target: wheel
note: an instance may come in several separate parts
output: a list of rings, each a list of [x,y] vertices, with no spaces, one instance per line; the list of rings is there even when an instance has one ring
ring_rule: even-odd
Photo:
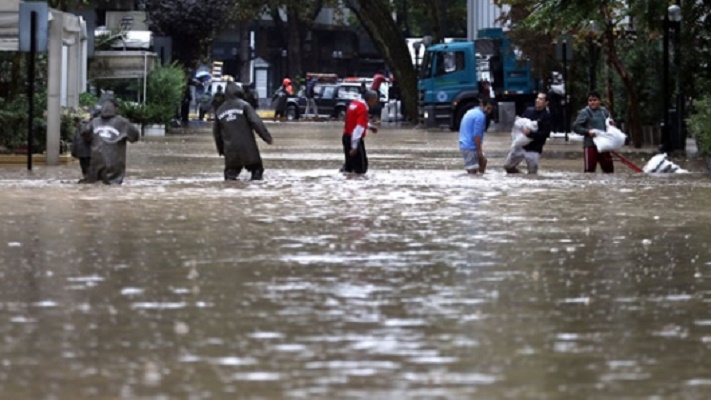
[[[291,121],[296,120],[300,117],[299,116],[297,108],[293,105],[288,105],[286,111],[286,116],[287,120]]]
[[[346,114],[346,110],[344,107],[340,107],[336,109],[336,118],[341,120],[345,119]]]
[[[450,127],[451,131],[459,131],[461,121],[465,113],[475,106],[475,103],[464,103],[455,111],[454,118]]]

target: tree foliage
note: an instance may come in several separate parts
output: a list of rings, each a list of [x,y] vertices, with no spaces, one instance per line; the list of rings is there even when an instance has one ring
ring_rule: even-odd
[[[212,43],[218,31],[224,27],[233,14],[235,2],[230,0],[145,0],[144,4],[148,17],[148,23],[151,30],[159,34],[173,37],[173,52],[176,60],[188,68],[193,67],[201,60],[207,58]]]
[[[466,37],[467,11],[467,0],[346,0],[345,4],[356,16],[359,22],[368,33],[400,86],[404,111],[411,120],[418,121],[417,109],[418,105],[417,76],[405,38],[412,37],[432,36],[435,43],[446,37]]]
[[[325,5],[333,6],[337,5],[337,0],[268,0],[266,3],[271,17],[274,22],[277,32],[281,32],[280,39],[282,43],[282,48],[286,49],[289,59],[287,74],[293,78],[304,75],[302,62],[303,56],[303,46],[306,36],[313,26],[313,22]]]
[[[388,0],[346,0],[346,4],[355,15],[368,33],[396,79],[400,84],[404,111],[412,121],[417,121],[417,77],[403,33],[397,23],[392,17],[395,10],[394,5]]]
[[[601,0],[594,2],[582,0],[495,0],[497,5],[507,6],[514,11],[503,14],[503,18],[517,34],[529,37],[537,35],[544,44],[547,36],[549,42],[566,34],[575,38],[579,46],[587,42],[588,37],[599,44],[605,57],[605,63],[616,72],[625,88],[626,99],[627,128],[636,147],[642,147],[642,137],[638,92],[634,78],[621,56],[630,47],[639,46],[640,30],[653,25],[652,20],[632,26],[631,21],[637,22],[636,15],[642,9],[648,10],[663,0],[641,0],[628,7],[625,1],[617,0]],[[614,113],[614,100],[611,89],[607,91],[608,106]],[[520,42],[526,54],[537,54],[525,47],[526,43]]]
[[[537,60],[535,55],[540,54],[531,43],[533,37],[546,44],[566,33],[576,38],[577,56],[573,62],[579,64],[588,62],[586,50],[587,40],[591,34],[605,61],[605,66],[615,72],[616,78],[607,80],[618,85],[606,84],[608,105],[619,115],[623,115],[636,146],[641,146],[641,123],[651,124],[663,120],[663,104],[661,66],[663,62],[662,41],[665,34],[663,20],[668,8],[675,1],[667,0],[641,0],[637,1],[603,0],[592,2],[581,0],[495,0],[496,4],[509,7],[512,11],[504,15],[504,21],[512,26],[513,35],[527,54],[533,55],[534,66],[547,71],[545,61]],[[686,99],[695,97],[711,88],[711,75],[708,68],[697,68],[706,64],[709,57],[711,19],[705,18],[709,13],[711,6],[708,2],[684,1],[682,5],[681,44],[682,66],[679,74]],[[668,85],[672,97],[675,85],[674,78],[676,74],[672,72]],[[598,32],[590,32],[591,20],[600,28]],[[621,100],[625,107],[616,107],[616,100]],[[596,75],[603,75],[598,68]]]

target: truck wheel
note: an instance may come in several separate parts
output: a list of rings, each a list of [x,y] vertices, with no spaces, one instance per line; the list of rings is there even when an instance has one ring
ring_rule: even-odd
[[[341,120],[345,119],[346,111],[346,109],[342,107],[338,107],[340,108],[336,109],[336,118],[340,120]]]
[[[297,120],[299,117],[297,108],[293,105],[288,105],[286,111],[286,116],[289,121]]]
[[[449,127],[453,131],[459,131],[461,121],[465,113],[474,107],[476,103],[466,103],[461,105],[456,111],[454,115],[454,119]]]

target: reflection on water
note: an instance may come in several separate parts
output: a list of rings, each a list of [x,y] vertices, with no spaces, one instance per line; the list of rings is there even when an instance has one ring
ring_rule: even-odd
[[[711,397],[711,365],[704,356],[711,346],[709,218],[706,207],[711,181],[697,173],[673,178],[627,174],[586,176],[563,168],[535,177],[506,177],[499,170],[475,179],[462,173],[449,139],[418,132],[420,142],[409,149],[394,137],[370,146],[372,171],[366,179],[347,179],[336,173],[340,157],[325,134],[312,141],[284,136],[280,147],[264,150],[267,181],[222,183],[219,159],[212,157],[209,140],[192,137],[176,143],[147,142],[130,150],[133,162],[123,187],[83,186],[71,184],[78,165],[40,170],[28,179],[20,170],[1,170],[0,281],[1,338],[0,398],[18,399],[475,399],[705,399]]]

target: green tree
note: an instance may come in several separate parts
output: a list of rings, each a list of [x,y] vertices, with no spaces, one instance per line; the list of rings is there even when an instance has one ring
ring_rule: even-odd
[[[95,4],[97,0],[29,0],[29,2],[46,2],[50,8],[53,8],[62,11],[66,11],[74,9],[79,9],[90,6]]]
[[[516,11],[507,13],[502,16],[503,20],[511,25],[513,31],[517,31],[519,35],[542,35],[551,38],[559,37],[561,33],[571,34],[582,42],[590,33],[591,20],[599,27],[598,39],[601,44],[606,64],[615,71],[625,89],[626,97],[627,126],[635,147],[642,147],[642,134],[638,96],[638,89],[635,84],[635,78],[623,61],[621,54],[640,44],[639,40],[646,40],[649,32],[659,32],[661,21],[657,16],[662,15],[663,5],[667,0],[643,0],[629,3],[618,0],[601,0],[594,2],[582,0],[557,0],[553,1],[533,0],[495,0],[497,5],[507,6]],[[613,98],[608,95],[609,106],[614,107]],[[635,26],[630,25],[629,21],[636,21]],[[528,55],[533,53],[524,48]]]
[[[429,35],[437,42],[446,37],[453,37],[466,38],[467,34],[467,0],[436,0],[432,1],[414,0],[396,0],[410,11],[404,14],[409,31],[404,31],[406,36],[413,37],[418,37]],[[398,14],[398,21],[401,19]]]
[[[417,105],[418,98],[416,73],[402,30],[392,16],[395,11],[394,4],[387,0],[345,0],[346,5],[356,16],[371,38],[393,74],[400,85],[404,110],[409,118],[415,122],[418,118]]]
[[[304,74],[302,61],[303,57],[303,44],[308,33],[312,29],[314,21],[324,6],[329,5],[335,6],[337,2],[333,0],[268,0],[267,2],[269,13],[275,25],[277,32],[281,33],[281,40],[282,48],[286,49],[289,61],[287,74],[293,78],[305,75]],[[282,19],[282,12],[287,17]]]
[[[149,26],[151,30],[159,34],[170,36],[173,40],[173,52],[175,59],[187,68],[195,67],[200,61],[208,58],[212,43],[219,30],[224,27],[234,13],[236,2],[229,0],[145,0],[145,10],[148,15]]]

